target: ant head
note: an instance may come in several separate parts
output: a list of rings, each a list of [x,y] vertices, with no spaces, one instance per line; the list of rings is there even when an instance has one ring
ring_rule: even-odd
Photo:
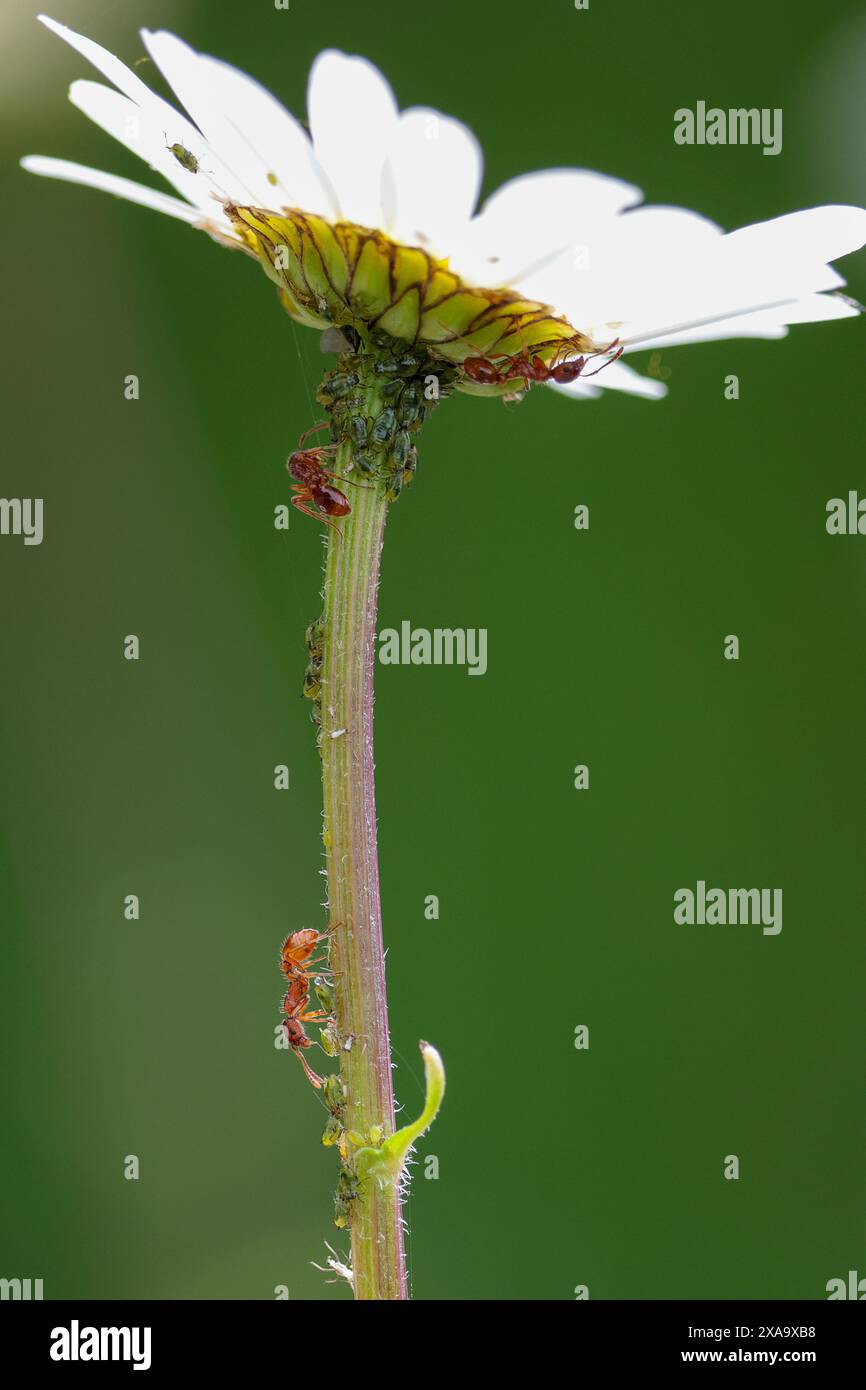
[[[558,384],[570,384],[578,378],[583,370],[586,359],[582,356],[559,364],[553,368],[550,374],[552,380]]]

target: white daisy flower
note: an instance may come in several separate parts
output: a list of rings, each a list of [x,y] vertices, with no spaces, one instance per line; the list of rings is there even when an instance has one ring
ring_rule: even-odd
[[[473,133],[457,120],[424,107],[399,110],[386,79],[365,59],[326,50],[312,64],[307,95],[309,131],[254,79],[165,32],[141,31],[145,47],[189,115],[176,111],[108,50],[43,15],[41,21],[91,62],[111,84],[73,81],[69,99],[100,127],[146,161],[180,196],[62,160],[30,155],[21,164],[34,173],[93,186],[177,218],[261,259],[292,316],[309,325],[371,327],[427,349],[462,368],[458,386],[479,394],[514,390],[529,373],[575,396],[597,396],[604,387],[656,398],[667,391],[662,382],[637,375],[618,354],[730,337],[779,338],[791,324],[855,316],[861,308],[836,292],[845,282],[829,264],[866,243],[866,210],[849,206],[825,206],[782,216],[729,233],[698,214],[681,208],[642,206],[639,188],[580,168],[538,172],[511,179],[476,211],[482,173],[482,154]]]

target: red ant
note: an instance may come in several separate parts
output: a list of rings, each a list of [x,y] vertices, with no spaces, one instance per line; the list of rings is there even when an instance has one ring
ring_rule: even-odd
[[[303,1026],[307,1022],[323,1022],[332,1016],[326,1009],[309,1010],[309,981],[316,974],[331,973],[321,969],[314,972],[310,967],[322,965],[322,961],[313,959],[313,952],[336,928],[321,933],[315,929],[302,929],[289,935],[281,948],[280,967],[289,984],[282,1002],[282,1009],[285,1016],[283,1025],[288,1043],[299,1058],[312,1085],[319,1090],[324,1082],[310,1067],[303,1055],[303,1050],[313,1045]]]
[[[308,1011],[309,991],[305,975],[293,975],[289,981],[289,987],[283,999],[282,1007],[285,1017],[283,1025],[288,1043],[299,1058],[309,1081],[317,1089],[321,1089],[324,1083],[323,1079],[312,1070],[303,1054],[303,1050],[312,1046],[312,1041],[304,1029],[304,1023],[324,1021],[328,1016],[322,1009]]]
[[[293,506],[303,514],[322,521],[340,534],[339,528],[327,518],[335,516],[344,516],[350,513],[351,507],[345,495],[328,481],[335,478],[361,486],[324,468],[322,459],[337,449],[336,443],[309,449],[300,448],[291,454],[286,464],[287,470],[296,483],[292,490],[296,495],[291,500]],[[311,427],[301,437],[298,443],[301,447],[309,435],[327,426],[329,422],[325,421]],[[317,507],[318,511],[312,509],[311,504]]]
[[[501,385],[517,377],[523,377],[525,389],[529,390],[530,382],[541,383],[552,381],[560,385],[570,384],[583,374],[587,362],[595,356],[610,353],[616,345],[616,339],[608,348],[567,360],[557,360],[560,351],[570,351],[570,344],[566,341],[554,357],[551,364],[546,364],[538,354],[532,355],[527,352],[504,358],[499,366],[487,357],[467,357],[463,363],[463,370],[469,378],[479,384]],[[586,376],[593,376],[619,358],[625,349],[621,345],[615,354]]]
[[[306,968],[319,964],[310,958],[314,950],[327,939],[329,933],[321,933],[314,929],[302,929],[289,935],[281,950],[281,970],[288,979],[300,977],[308,980],[321,971],[316,971]]]

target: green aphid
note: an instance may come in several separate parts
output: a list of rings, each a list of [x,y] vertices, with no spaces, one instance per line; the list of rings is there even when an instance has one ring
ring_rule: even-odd
[[[354,445],[358,449],[363,450],[368,442],[369,423],[365,417],[358,415],[352,415],[350,422],[350,431]]]
[[[418,461],[417,450],[413,448],[409,457],[403,470],[402,477],[403,486],[409,486],[414,478],[417,468]]]
[[[339,1041],[333,1030],[331,1025],[320,1030],[320,1034],[319,1039],[322,1049],[328,1057],[333,1058],[337,1056],[339,1052]]]
[[[451,368],[440,369],[434,373],[438,378],[439,384],[439,400],[446,399],[452,394],[451,390],[457,378],[455,370]],[[435,404],[434,400],[431,404]]]
[[[322,1136],[322,1144],[327,1147],[333,1146],[339,1140],[342,1129],[341,1121],[333,1114],[328,1117]]]
[[[346,1090],[339,1073],[331,1073],[325,1079],[322,1092],[324,1101],[331,1114],[338,1115],[342,1113],[346,1097]]]
[[[377,1149],[381,1146],[384,1136],[384,1131],[381,1125],[375,1125],[371,1127],[369,1134],[370,1144]]]
[[[344,1164],[340,1168],[337,1185],[337,1193],[349,1202],[358,1196],[358,1181],[354,1172]]]
[[[312,663],[307,668],[305,673],[303,687],[303,697],[312,700],[316,700],[320,697],[321,691],[321,669]]]
[[[371,432],[371,442],[383,446],[393,437],[397,424],[396,412],[391,407],[386,407],[377,418],[373,424]]]
[[[327,1014],[333,1013],[333,995],[332,991],[323,979],[317,977],[314,983],[314,989],[320,1004]]]
[[[308,649],[311,653],[315,651],[320,651],[324,641],[325,629],[325,622],[322,616],[309,625],[306,630],[305,637],[305,641]]]
[[[398,409],[400,424],[404,426],[416,426],[423,417],[424,412],[422,391],[419,383],[413,381],[407,384],[400,400]]]
[[[377,465],[377,461],[374,456],[363,450],[354,453],[354,463],[355,467],[359,473],[366,477],[370,476],[376,471]]]
[[[392,357],[375,362],[374,368],[375,374],[386,375],[392,375],[397,373],[401,369],[397,358]]]
[[[405,388],[405,383],[401,378],[397,377],[384,383],[381,388],[381,394],[384,399],[390,401],[396,400]]]
[[[354,1174],[344,1166],[340,1171],[335,1198],[335,1225],[341,1229],[347,1226],[350,1218],[351,1204],[358,1195],[358,1184]]]
[[[342,399],[350,394],[350,393],[358,383],[359,379],[356,373],[337,372],[326,376],[317,391],[317,399],[323,404]]]
[[[389,502],[395,502],[399,497],[402,491],[403,485],[403,474],[399,472],[390,475],[388,484],[385,490],[385,496]]]
[[[399,471],[404,468],[412,450],[412,444],[411,437],[408,431],[402,430],[397,433],[392,447],[391,458],[391,464],[395,471]]]
[[[198,159],[194,154],[181,144],[176,142],[166,147],[180,165],[188,172],[196,175],[200,170],[200,165]]]

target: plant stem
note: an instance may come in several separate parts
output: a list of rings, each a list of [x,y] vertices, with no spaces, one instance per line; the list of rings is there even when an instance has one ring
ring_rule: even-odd
[[[394,1133],[395,1123],[378,871],[373,749],[373,681],[380,555],[388,503],[381,482],[350,488],[352,512],[339,522],[341,535],[330,530],[324,585],[324,636],[321,697],[324,828],[331,923],[334,930],[331,947],[338,1030],[342,1039],[341,1072],[346,1089],[345,1128],[365,1136],[377,1125],[386,1137]],[[395,1300],[408,1298],[398,1184],[371,1181],[362,1185],[350,1208],[355,1298]],[[351,447],[344,442],[336,454],[335,472],[344,476],[352,461]]]

